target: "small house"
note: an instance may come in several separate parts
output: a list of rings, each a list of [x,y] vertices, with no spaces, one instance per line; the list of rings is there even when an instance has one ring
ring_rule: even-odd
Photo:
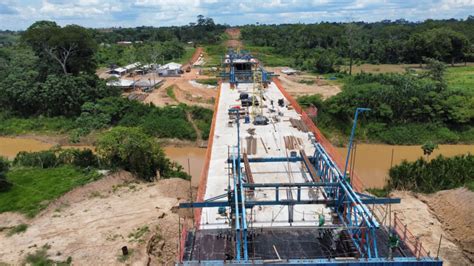
[[[107,72],[108,74],[112,75],[116,76],[114,75],[122,76],[126,74],[127,73],[127,69],[120,67],[112,69]]]
[[[178,76],[184,72],[181,70],[182,66],[181,64],[172,62],[167,64],[166,64],[158,68],[158,74],[161,76]]]
[[[107,82],[106,84],[107,86],[120,88],[124,90],[126,90],[134,88],[135,82],[136,81],[123,79],[118,79],[116,80],[112,80]]]

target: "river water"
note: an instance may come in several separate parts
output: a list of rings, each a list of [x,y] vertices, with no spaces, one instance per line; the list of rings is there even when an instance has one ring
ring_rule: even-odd
[[[391,167],[392,155],[393,150],[393,165],[400,164],[403,160],[414,161],[423,156],[423,152],[420,146],[389,145],[381,144],[358,144],[356,148],[355,159],[355,170],[365,187],[370,188],[383,188],[388,177],[388,171]],[[430,156],[431,159],[441,154],[447,157],[469,153],[474,154],[474,145],[439,145],[439,149],[436,149]],[[342,157],[346,159],[347,153],[347,148],[336,148]]]
[[[399,164],[403,160],[413,161],[424,155],[419,145],[417,146],[386,145],[382,144],[358,144],[356,149],[355,170],[366,187],[374,187],[379,188],[383,187],[386,181],[392,158],[392,149],[393,151],[393,165]],[[206,149],[193,147],[165,147],[164,150],[166,155],[183,166],[185,171],[190,173],[192,177],[192,184],[197,187],[199,180],[202,168],[204,164]],[[55,145],[34,139],[28,138],[22,138],[0,137],[0,156],[6,156],[12,160],[19,151],[37,151],[49,149]],[[439,149],[436,149],[430,157],[433,158],[440,154],[447,156],[470,153],[474,154],[474,145],[439,145]],[[345,157],[347,153],[347,148],[337,148],[341,156]],[[74,148],[94,148],[91,146],[74,146]]]
[[[188,147],[173,147],[169,146],[164,148],[165,154],[171,159],[177,162],[183,166],[185,172],[191,173],[192,178],[192,186],[198,186],[202,168],[203,168],[205,162],[206,148]],[[189,159],[189,165],[187,164]]]

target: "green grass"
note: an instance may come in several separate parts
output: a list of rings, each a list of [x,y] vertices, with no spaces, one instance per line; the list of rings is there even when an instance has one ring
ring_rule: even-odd
[[[221,60],[227,51],[224,45],[220,44],[218,45],[206,45],[203,47],[205,52],[207,56],[206,61],[206,66],[212,67],[213,66],[219,67],[221,64]]]
[[[292,64],[293,63],[293,59],[289,57],[285,57],[278,53],[277,53],[273,47],[248,46],[245,46],[245,49],[249,51],[257,58],[266,66],[287,66]]]
[[[469,190],[474,192],[474,180],[471,181],[467,183],[466,182],[466,186]]]
[[[179,63],[184,64],[188,63],[192,57],[196,49],[194,47],[190,46],[186,46],[185,49],[185,53],[181,57],[179,61]]]
[[[174,90],[174,86],[170,86],[166,88],[166,92],[167,96],[171,98],[176,101],[177,101],[176,94],[175,96]]]
[[[455,67],[448,67],[446,71],[445,78],[448,84],[448,87],[451,89],[464,91],[472,93],[474,96],[474,66],[457,66]]]
[[[66,133],[70,131],[75,128],[75,124],[74,119],[67,118],[63,117],[43,117],[43,116],[27,118],[13,117],[4,113],[0,113],[0,135],[17,135],[29,133],[47,134],[51,134]]]
[[[49,260],[49,255],[47,253],[48,249],[50,249],[50,245],[45,244],[42,248],[37,250],[33,253],[29,253],[26,257],[26,262],[31,265],[40,265],[44,266],[49,265],[53,265],[54,263],[55,262],[50,259]]]
[[[217,86],[218,84],[218,80],[214,78],[210,78],[208,79],[196,79],[196,82],[202,84],[206,85]]]
[[[60,167],[44,169],[36,168],[20,168],[16,167],[11,169],[7,175],[7,180],[11,182],[12,186],[8,191],[0,193],[0,213],[9,211],[25,213],[28,217],[33,217],[46,207],[53,200],[59,197],[65,193],[76,187],[98,179],[101,176],[95,172],[86,173],[71,166],[62,166]]]
[[[117,258],[118,261],[122,263],[125,263],[132,255],[134,251],[133,249],[129,248],[128,250],[128,254],[126,255],[120,254]]]
[[[37,250],[33,253],[28,253],[25,259],[25,261],[28,265],[41,266],[60,266],[71,265],[72,261],[72,257],[68,257],[66,261],[55,261],[50,259],[49,257],[51,257],[47,254],[48,250],[52,247],[48,244],[44,244],[41,248]]]
[[[315,82],[315,80],[305,79],[301,79],[303,80],[299,80],[298,83],[303,84],[309,85],[313,85]]]
[[[136,228],[133,232],[128,235],[128,238],[132,241],[140,241],[143,236],[150,231],[148,226],[141,226],[143,227]]]
[[[390,193],[391,192],[387,189],[385,188],[379,189],[381,188],[370,188],[366,190],[368,191],[368,192],[377,197],[387,197]]]
[[[28,227],[28,225],[26,224],[20,224],[12,228],[8,231],[7,236],[13,236],[11,235],[22,233],[26,231]]]

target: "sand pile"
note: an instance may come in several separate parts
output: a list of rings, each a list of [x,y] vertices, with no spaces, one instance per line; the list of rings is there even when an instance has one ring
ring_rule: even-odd
[[[444,230],[450,234],[454,241],[458,243],[463,250],[465,256],[467,256],[474,264],[474,193],[465,188],[460,188],[458,189],[441,191],[426,197],[426,202],[442,224]]]
[[[178,235],[178,220],[177,207],[180,201],[188,200],[189,192],[189,182],[181,179],[169,179],[151,183],[142,182],[135,179],[128,173],[120,172],[74,190],[66,194],[33,219],[20,218],[18,214],[6,213],[0,214],[0,221],[5,221],[4,226],[12,227],[16,223],[28,223],[27,231],[7,237],[7,230],[0,232],[0,242],[3,246],[0,250],[0,264],[4,263],[17,265],[22,263],[27,255],[35,252],[46,246],[49,259],[56,261],[65,261],[71,256],[73,264],[82,265],[114,265],[124,263],[130,263],[144,265],[151,261],[157,264],[173,264],[176,258]],[[127,246],[132,252],[128,258],[122,258],[121,253],[122,246]],[[164,251],[158,253],[157,248]]]

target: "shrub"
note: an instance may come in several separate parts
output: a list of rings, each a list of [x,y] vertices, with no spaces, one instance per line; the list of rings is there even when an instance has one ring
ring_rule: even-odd
[[[22,233],[26,231],[28,227],[28,225],[26,224],[20,224],[12,228],[8,231],[7,236],[13,236],[11,235]]]
[[[21,166],[30,167],[49,168],[57,166],[58,162],[55,152],[51,150],[46,151],[32,152],[27,152],[23,151],[18,153],[12,164]]]
[[[52,168],[61,165],[71,165],[76,166],[80,168],[97,167],[98,165],[98,160],[94,153],[89,149],[80,150],[78,149],[51,149],[51,150],[36,152],[27,152],[23,151],[17,154],[13,162],[15,165],[27,167]]]
[[[116,98],[108,98],[100,100],[95,103],[88,103],[83,105],[81,116],[75,121],[80,128],[71,134],[71,139],[78,141],[81,135],[88,134],[91,130],[105,128],[117,125],[129,127],[138,127],[142,128],[144,132],[152,136],[164,138],[195,139],[196,135],[194,130],[187,120],[186,113],[187,105],[169,106],[161,108],[150,105],[143,104],[139,102],[118,97]]]
[[[0,192],[8,190],[11,185],[7,180],[6,177],[6,175],[8,171],[10,166],[10,162],[5,158],[0,156]]]
[[[217,86],[218,84],[218,80],[214,78],[210,78],[208,79],[196,79],[196,82],[201,84],[213,86]]]
[[[103,161],[108,165],[112,167],[119,167],[131,172],[139,177],[148,181],[152,181],[156,176],[158,172],[162,178],[173,177],[183,169],[176,164],[172,163],[165,157],[164,153],[159,145],[154,139],[147,135],[140,128],[129,128],[120,126],[112,129],[101,136],[97,142],[97,152]],[[186,174],[181,174],[177,177],[184,177],[189,178]]]
[[[318,108],[318,110],[322,108],[324,99],[323,101],[322,95],[318,94],[313,94],[315,95],[307,95],[298,97],[297,102],[303,107],[308,107],[312,105],[313,105]]]
[[[474,156],[470,154],[446,158],[441,155],[429,162],[422,158],[410,163],[404,160],[400,165],[392,167],[389,172],[390,178],[388,182],[388,188],[393,189],[411,190],[416,192],[431,193],[438,191],[438,190],[451,189],[465,185],[470,186],[474,180]]]

